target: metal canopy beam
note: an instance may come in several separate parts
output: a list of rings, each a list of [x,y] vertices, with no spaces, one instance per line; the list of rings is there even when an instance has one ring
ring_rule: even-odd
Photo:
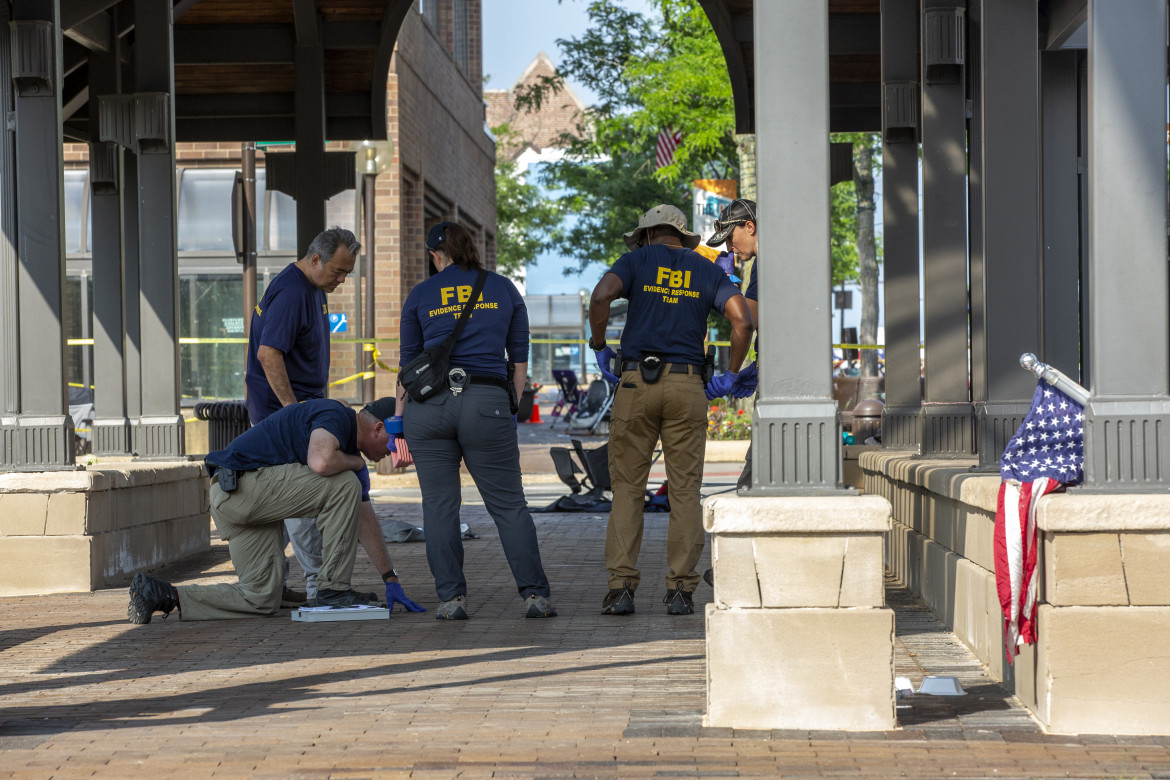
[[[297,217],[297,252],[304,252],[311,242],[325,227],[325,102],[324,63],[318,14],[314,0],[295,0],[293,5],[296,30],[295,65],[295,157]]]
[[[371,74],[370,91],[371,96],[370,117],[371,131],[368,137],[375,140],[387,138],[389,131],[386,114],[387,87],[390,64],[397,36],[407,14],[413,7],[413,0],[388,0],[379,25],[379,41]]]
[[[290,26],[226,26],[182,26],[175,30],[175,64],[278,63],[293,63],[298,33]],[[322,36],[323,48],[331,50],[375,50],[379,43],[379,28],[369,23],[335,22],[322,24]]]
[[[741,19],[747,18],[749,40],[751,32],[751,17],[732,16],[724,3],[720,0],[699,0],[700,4],[707,16],[720,44],[732,89],[736,132],[742,134],[755,133],[754,105],[755,97],[752,84],[748,77],[747,64],[737,35],[743,35]]]
[[[67,31],[105,12],[109,9],[117,5],[120,0],[61,0],[60,7],[60,20],[62,29]]]
[[[1041,0],[1039,11],[1040,32],[1039,36],[1041,49],[1054,50],[1061,48],[1087,22],[1088,8],[1088,0]]]

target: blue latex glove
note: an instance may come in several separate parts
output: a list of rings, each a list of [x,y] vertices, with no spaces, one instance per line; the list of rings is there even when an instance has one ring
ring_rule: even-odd
[[[395,603],[399,603],[403,605],[407,611],[414,612],[425,612],[426,609],[407,597],[404,593],[401,584],[395,581],[386,581],[385,586],[386,602],[389,609],[392,613]]]
[[[363,467],[355,472],[362,488],[362,501],[368,501],[371,487],[368,465],[363,465]]]
[[[744,398],[749,396],[756,391],[758,384],[758,372],[757,365],[754,361],[738,373],[738,378],[731,388],[731,395],[735,398]]]
[[[611,367],[616,359],[617,355],[613,349],[607,346],[602,350],[595,352],[596,363],[600,371],[601,376],[608,382],[615,385],[620,382],[620,377],[614,373]]]
[[[734,372],[728,371],[715,377],[706,385],[705,392],[708,400],[714,400],[725,396],[729,394],[739,375]]]

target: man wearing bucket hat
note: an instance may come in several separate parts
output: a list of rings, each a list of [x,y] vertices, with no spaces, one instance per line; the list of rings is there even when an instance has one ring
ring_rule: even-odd
[[[704,396],[704,341],[709,310],[720,311],[732,324],[730,367],[740,368],[754,329],[745,300],[723,270],[693,250],[701,238],[687,229],[684,213],[672,205],[659,205],[644,214],[636,229],[623,236],[630,251],[618,259],[593,290],[589,311],[593,349],[604,378],[619,385],[612,410],[609,455],[613,502],[607,530],[605,555],[610,587],[602,606],[602,614],[623,615],[634,613],[634,594],[641,580],[636,566],[642,539],[645,489],[654,448],[661,438],[670,493],[671,508],[667,544],[666,602],[668,615],[693,614],[693,592],[700,578],[695,569],[704,545],[699,493],[706,436],[706,400]],[[611,303],[621,296],[629,301],[626,325],[622,333],[620,363],[605,339]]]
[[[755,201],[746,199],[736,199],[722,210],[719,218],[715,223],[715,233],[706,243],[710,247],[718,248],[726,244],[726,249],[745,263],[741,287],[754,324],[758,326],[757,245],[758,241],[757,210]],[[737,398],[746,398],[756,391],[758,383],[757,365],[753,362],[737,373],[727,372],[711,380],[706,387],[706,393],[709,400],[728,395]],[[749,446],[743,470],[737,482],[737,489],[747,489],[751,487],[751,452]]]

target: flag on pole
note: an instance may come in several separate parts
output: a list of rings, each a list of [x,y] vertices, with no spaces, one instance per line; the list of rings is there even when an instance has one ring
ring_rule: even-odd
[[[661,130],[658,136],[657,143],[656,159],[658,170],[672,164],[675,151],[680,143],[682,138],[682,131],[676,131],[669,127]]]
[[[1036,642],[1035,624],[1037,600],[1036,568],[1038,556],[1035,511],[1040,498],[1062,487],[1080,483],[1083,477],[1083,409],[1080,404],[1043,380],[1039,380],[1031,408],[1015,435],[1009,442],[1000,461],[1003,482],[999,491],[993,539],[997,592],[1005,620],[1004,639],[1009,663],[1019,651],[1019,646]]]

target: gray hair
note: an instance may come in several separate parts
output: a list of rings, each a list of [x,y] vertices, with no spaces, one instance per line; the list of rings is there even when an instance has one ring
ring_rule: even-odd
[[[330,262],[338,248],[343,245],[347,248],[352,255],[356,257],[362,247],[353,232],[338,226],[333,226],[317,235],[309,245],[306,256],[320,255],[323,263]]]

